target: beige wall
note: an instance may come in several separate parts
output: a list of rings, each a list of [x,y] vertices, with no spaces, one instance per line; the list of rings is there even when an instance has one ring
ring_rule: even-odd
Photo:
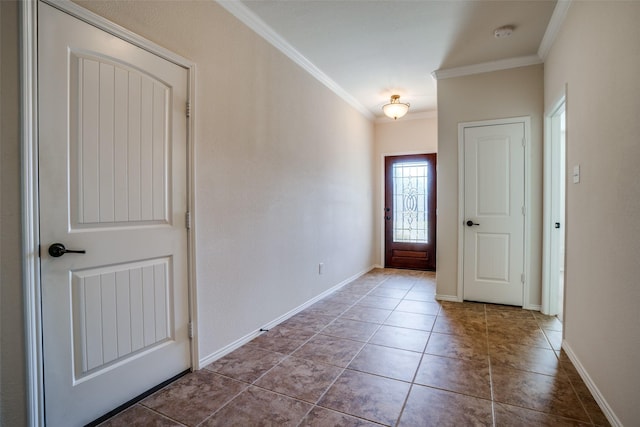
[[[0,426],[19,426],[26,425],[26,395],[22,289],[21,284],[21,249],[20,185],[19,92],[18,7],[15,1],[0,1],[0,236],[0,415]]]
[[[529,282],[529,304],[534,306],[541,304],[541,234],[542,212],[542,126],[543,100],[543,65],[538,65],[515,69],[440,80],[438,82],[438,201],[437,294],[446,297],[457,296],[458,248],[458,232],[460,227],[458,223],[458,123],[465,122],[523,116],[531,116],[531,171],[530,175],[532,204],[529,210],[532,223],[531,240],[530,244],[532,272]]]
[[[374,208],[375,218],[375,246],[376,264],[384,267],[384,221],[383,217],[384,197],[384,156],[421,153],[437,153],[437,118],[434,111],[433,116],[424,113],[410,114],[396,121],[386,118],[381,121],[377,121],[375,125],[375,204]]]
[[[351,276],[367,270],[374,262],[371,244],[373,237],[373,124],[266,42],[212,1],[155,2],[115,2],[89,1],[79,3],[113,21],[197,63],[195,197],[196,248],[200,359],[206,358]],[[324,262],[324,275],[317,274],[319,262]]]
[[[560,34],[550,52],[545,67],[545,104],[549,109],[567,85],[567,172],[571,174],[574,165],[581,164],[581,182],[573,185],[570,175],[567,181],[565,341],[621,423],[626,426],[636,425],[640,419],[640,373],[637,363],[640,352],[640,264],[638,260],[640,247],[640,100],[640,2],[573,2]]]

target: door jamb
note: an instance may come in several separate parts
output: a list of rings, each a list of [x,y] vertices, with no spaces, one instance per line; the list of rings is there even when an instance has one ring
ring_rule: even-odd
[[[555,315],[552,311],[551,295],[556,291],[551,289],[550,275],[551,259],[551,229],[552,215],[551,208],[552,204],[551,199],[551,178],[552,174],[551,163],[551,155],[552,133],[551,122],[553,117],[560,107],[564,104],[566,119],[567,103],[567,89],[565,85],[559,95],[544,116],[544,173],[543,202],[544,207],[543,212],[543,245],[541,303],[541,313]],[[565,231],[565,242],[566,240],[566,218],[562,225]],[[565,153],[566,151],[566,135],[565,137]],[[566,155],[565,157],[565,172],[566,170]],[[566,186],[566,182],[561,185]]]
[[[463,302],[464,258],[464,221],[465,217],[464,192],[465,169],[464,158],[464,129],[469,127],[490,126],[504,124],[523,123],[525,139],[524,166],[525,193],[524,198],[525,209],[524,222],[524,272],[525,276],[523,286],[523,309],[539,310],[539,306],[531,304],[530,299],[531,261],[531,251],[530,247],[532,228],[531,180],[531,144],[531,116],[526,116],[518,117],[479,121],[458,123],[458,241],[458,261],[457,284],[457,301]]]
[[[30,426],[45,426],[44,401],[44,382],[42,337],[40,263],[38,169],[38,110],[37,15],[38,0],[20,1],[20,39],[21,157],[22,259],[26,368],[27,419]],[[39,0],[186,69],[188,73],[188,92],[189,111],[187,122],[187,209],[191,214],[191,221],[187,229],[189,314],[193,332],[191,343],[191,363],[193,371],[199,369],[197,321],[195,222],[193,216],[195,205],[194,198],[195,190],[194,183],[195,105],[196,97],[195,84],[196,68],[195,63],[158,45],[67,0]]]

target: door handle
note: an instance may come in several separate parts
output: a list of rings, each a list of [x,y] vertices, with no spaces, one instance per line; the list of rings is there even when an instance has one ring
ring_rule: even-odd
[[[466,221],[466,225],[470,227],[476,225],[474,226],[478,226],[480,225],[479,223],[475,223],[471,220],[467,220],[469,221]]]
[[[66,249],[64,245],[60,243],[55,243],[51,245],[50,246],[48,250],[49,255],[53,257],[60,257],[66,253],[73,253],[84,254],[87,252],[84,250],[72,250]]]

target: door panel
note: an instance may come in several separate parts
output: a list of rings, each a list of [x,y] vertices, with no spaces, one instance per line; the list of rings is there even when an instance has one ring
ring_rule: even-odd
[[[398,156],[385,156],[385,267],[396,268],[405,268],[423,270],[435,270],[436,188],[436,154],[426,154],[422,155]]]
[[[463,292],[465,300],[489,302],[522,306],[523,301],[523,284],[521,280],[524,269],[524,218],[523,214],[524,200],[524,123],[490,125],[464,128],[464,241]]]
[[[41,263],[43,344],[46,423],[51,426],[84,425],[160,383],[190,368],[187,250],[187,232],[184,221],[187,205],[186,172],[187,124],[185,111],[189,71],[40,2],[38,6],[40,233],[42,246]],[[55,256],[47,252],[52,243],[61,243],[70,249],[86,251]]]

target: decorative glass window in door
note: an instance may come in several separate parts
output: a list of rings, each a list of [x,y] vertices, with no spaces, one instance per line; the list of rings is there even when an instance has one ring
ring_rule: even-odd
[[[428,197],[427,193],[428,173],[428,162],[421,161],[417,162],[393,163],[393,242],[428,243]]]

